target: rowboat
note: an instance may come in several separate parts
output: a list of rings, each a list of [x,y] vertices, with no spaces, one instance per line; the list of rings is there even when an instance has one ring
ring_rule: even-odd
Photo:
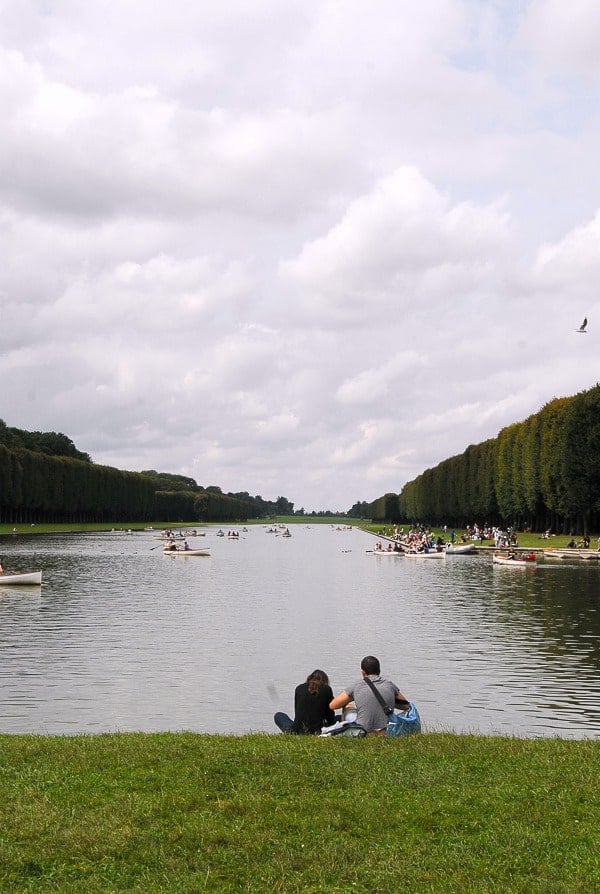
[[[380,556],[401,556],[405,554],[402,551],[393,549],[375,549],[369,552],[373,555]]]
[[[211,550],[210,546],[205,547],[194,549],[184,549],[180,547],[173,548],[169,547],[163,549],[163,554],[174,556],[211,556]]]
[[[446,553],[451,555],[466,554],[473,554],[477,552],[476,546],[473,544],[462,544],[456,545],[450,544],[445,549]]]
[[[41,585],[42,581],[42,570],[37,571],[10,573],[4,573],[0,574],[0,587],[6,585]]]
[[[572,559],[589,560],[600,559],[600,550],[578,549],[569,549],[565,548],[564,550],[556,549],[544,549],[544,557],[549,558]]]
[[[407,551],[403,554],[407,557],[405,558],[428,559],[445,559],[446,555],[445,551],[428,550],[430,551],[413,552]]]
[[[495,564],[510,566],[533,566],[535,562],[535,554],[530,554],[518,558],[516,557],[504,556],[494,553],[492,557],[492,562]]]

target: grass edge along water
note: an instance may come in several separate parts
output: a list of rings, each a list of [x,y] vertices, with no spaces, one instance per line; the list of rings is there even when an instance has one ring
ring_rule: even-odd
[[[59,892],[235,892],[385,892],[395,890],[419,892],[583,892],[597,889],[600,879],[600,858],[596,835],[600,824],[600,796],[597,783],[600,743],[592,740],[526,739],[433,733],[404,738],[328,739],[276,735],[210,736],[184,732],[150,734],[134,733],[91,736],[0,736],[0,891]]]

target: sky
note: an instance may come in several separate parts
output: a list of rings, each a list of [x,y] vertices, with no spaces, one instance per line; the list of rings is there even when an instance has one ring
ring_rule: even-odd
[[[401,488],[421,472],[540,410],[549,400],[588,389],[600,381],[600,4],[595,0],[342,0],[118,0],[0,0],[0,418],[19,429],[63,432],[95,462],[133,471],[154,469],[272,501],[282,495],[304,510],[343,510]],[[587,316],[587,334],[575,332]]]

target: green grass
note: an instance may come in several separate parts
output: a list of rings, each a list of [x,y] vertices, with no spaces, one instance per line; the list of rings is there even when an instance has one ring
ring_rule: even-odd
[[[430,734],[399,740],[265,736],[222,737],[182,733],[56,737],[0,736],[0,892],[291,892],[490,892],[538,894],[591,891],[600,889],[600,797],[597,783],[600,743],[591,741],[537,740]]]

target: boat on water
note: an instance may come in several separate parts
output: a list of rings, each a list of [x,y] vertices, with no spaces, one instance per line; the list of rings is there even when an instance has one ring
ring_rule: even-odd
[[[515,555],[503,555],[493,552],[492,559],[493,564],[496,564],[508,566],[535,566],[536,557],[534,553]]]
[[[444,551],[449,555],[470,554],[475,554],[477,551],[475,544],[448,544]]]
[[[163,555],[180,556],[211,556],[211,550],[210,546],[193,549],[192,548],[186,549],[179,546],[164,547],[163,551]]]
[[[9,573],[5,572],[0,574],[0,587],[7,585],[41,585],[42,581],[42,570],[36,570],[34,571]]]
[[[406,551],[404,554],[406,558],[427,559],[445,559],[447,553],[443,550],[438,551],[436,550],[431,550],[427,551]]]
[[[586,560],[600,560],[600,550],[580,549],[544,549],[544,557],[550,558]]]
[[[394,556],[399,557],[404,555],[403,551],[391,550],[387,550],[380,549],[382,550],[376,550],[368,551],[371,555],[382,556]]]

